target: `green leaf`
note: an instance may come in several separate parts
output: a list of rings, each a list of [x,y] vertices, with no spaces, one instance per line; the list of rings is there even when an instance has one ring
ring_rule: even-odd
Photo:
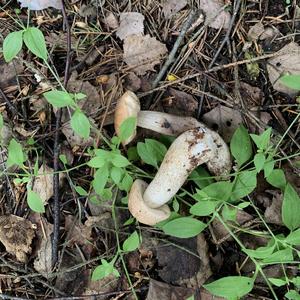
[[[271,174],[273,170],[275,165],[275,161],[273,160],[273,156],[272,158],[268,157],[266,160],[266,161],[263,168],[264,168],[264,176],[267,177]]]
[[[248,132],[246,128],[242,125],[240,125],[235,132],[231,140],[230,145],[230,149],[233,156],[236,160],[238,164],[239,168],[241,166],[251,158],[252,154],[252,149],[251,140]]]
[[[127,151],[127,156],[129,161],[138,161],[139,159],[138,153],[137,152],[137,148],[132,146],[133,147],[129,147]]]
[[[135,231],[124,241],[123,246],[123,251],[128,252],[134,251],[135,250],[139,247],[140,243],[140,239],[138,234],[137,231]]]
[[[268,129],[264,131],[261,135],[251,134],[250,135],[252,139],[256,145],[259,150],[266,150],[269,144],[272,131],[272,128],[268,128]]]
[[[232,183],[228,181],[219,181],[221,182],[217,182],[210,184],[211,185],[205,187],[201,190],[195,195],[193,197],[197,200],[199,201],[204,200],[209,200],[226,201],[228,200],[231,194],[233,186],[233,183]]]
[[[262,260],[263,263],[282,263],[289,262],[293,261],[293,254],[292,249],[288,248],[281,250],[275,252]]]
[[[292,245],[296,246],[300,246],[300,229],[296,229],[298,230],[293,231],[286,237],[284,241],[289,244]]]
[[[139,142],[137,145],[137,150],[138,154],[145,163],[153,166],[158,169],[158,163],[162,161],[167,151],[167,148],[161,143],[155,140],[149,139],[145,139],[145,143]]]
[[[73,99],[72,98],[69,93],[63,91],[53,90],[43,93],[43,95],[47,101],[56,108],[60,108],[68,106],[71,106],[75,104]]]
[[[300,287],[300,277],[299,276],[295,276],[297,277],[294,277],[291,281],[299,290]]]
[[[290,88],[296,90],[300,90],[300,75],[285,75],[278,79],[282,82],[281,83]]]
[[[6,62],[10,62],[13,58],[15,58],[22,48],[23,40],[23,30],[19,31],[13,32],[7,35],[3,42],[3,52],[4,58]]]
[[[114,153],[112,153],[111,156],[111,161],[114,166],[117,167],[121,168],[130,165],[130,163],[127,158],[120,154]]]
[[[24,31],[23,39],[25,44],[30,51],[38,57],[44,60],[47,60],[48,53],[47,50],[44,36],[42,32],[37,28],[34,27],[30,27]]]
[[[285,294],[285,297],[290,300],[300,300],[300,296],[298,292],[294,290],[291,290]]]
[[[213,213],[218,205],[219,205],[219,202],[217,201],[202,201],[193,205],[190,209],[190,213],[197,216],[207,216]]]
[[[262,153],[257,153],[254,157],[254,163],[257,173],[258,173],[263,169],[266,159],[265,155]]]
[[[90,134],[90,130],[91,126],[89,120],[83,112],[79,110],[76,110],[72,116],[70,122],[72,128],[76,134],[85,139],[87,139],[88,138]]]
[[[127,140],[129,137],[133,135],[136,129],[137,123],[137,118],[135,117],[130,117],[125,120],[124,120],[120,126],[120,130],[119,137],[121,141]]]
[[[282,218],[283,222],[290,230],[294,230],[300,227],[300,200],[299,196],[293,187],[288,183],[285,188],[284,193],[282,208]]]
[[[244,171],[237,175],[237,176],[234,182],[231,197],[230,196],[231,201],[235,201],[240,199],[249,194],[254,190],[257,184],[256,173],[256,171]]]
[[[280,287],[286,285],[287,283],[286,281],[281,279],[275,278],[268,278],[269,281],[274,285],[278,287]]]
[[[1,131],[4,125],[4,122],[2,114],[0,112],[0,129]]]
[[[122,177],[124,174],[124,170],[121,168],[113,166],[111,169],[110,176],[114,183],[117,184],[121,181]]]
[[[236,222],[236,220],[238,209],[236,207],[232,207],[228,205],[224,205],[223,209],[222,210],[222,216],[225,221],[229,221]]]
[[[82,196],[86,196],[89,194],[80,186],[74,186],[74,188],[79,195]]]
[[[59,158],[64,165],[68,164],[67,163],[67,158],[65,154],[61,154],[60,153]]]
[[[104,166],[107,161],[107,157],[105,156],[97,156],[93,158],[88,162],[87,163],[88,166],[94,168],[100,168]]]
[[[203,285],[204,288],[208,290],[211,294],[229,299],[236,300],[243,296],[248,294],[253,288],[253,281],[251,278],[240,276],[230,276],[228,277],[224,277],[211,283]]]
[[[96,267],[92,274],[92,276],[91,280],[93,281],[100,280],[106,277],[111,274],[113,274],[117,277],[119,277],[119,272],[114,268],[113,263],[114,265],[114,259],[112,262],[108,263],[105,259],[101,259],[101,262],[102,264]]]
[[[34,211],[40,213],[44,213],[45,211],[44,205],[42,200],[41,199],[39,195],[31,190],[28,190],[27,193],[27,202],[29,207]]]
[[[104,166],[96,171],[94,175],[94,179],[92,183],[93,186],[96,193],[100,195],[101,195],[105,186],[108,180],[109,174],[108,166],[106,165],[104,165]]]
[[[193,237],[197,235],[205,229],[207,225],[204,223],[196,219],[189,217],[181,217],[176,219],[175,219],[168,222],[164,225],[162,226],[162,230],[167,234],[175,237],[182,238],[186,238]]]
[[[201,189],[213,183],[214,182],[213,179],[209,178],[212,176],[202,167],[200,166],[193,170],[188,179],[191,180]]]
[[[130,189],[133,183],[133,180],[131,176],[127,173],[126,172],[122,180],[118,185],[119,189],[123,190],[128,192]]]
[[[273,186],[282,189],[280,190],[284,190],[286,185],[286,180],[285,175],[282,169],[274,169],[269,176],[266,177],[267,182]]]
[[[271,246],[259,247],[258,248],[254,250],[250,249],[244,249],[243,251],[248,255],[253,258],[262,259],[266,258],[272,254],[274,250],[275,246],[275,244]]]
[[[8,152],[7,167],[9,167],[13,165],[23,166],[24,160],[25,162],[25,157],[21,144],[19,143],[14,139],[12,139],[9,144],[8,147]]]

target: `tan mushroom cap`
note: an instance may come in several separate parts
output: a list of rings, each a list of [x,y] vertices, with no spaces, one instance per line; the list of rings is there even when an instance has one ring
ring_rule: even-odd
[[[116,133],[119,137],[120,133],[120,127],[124,120],[125,121],[127,118],[132,117],[137,117],[140,110],[140,102],[138,98],[134,93],[130,91],[127,91],[118,99],[115,111],[115,115],[114,124]],[[126,145],[131,142],[134,138],[136,134],[136,129],[134,132],[128,139],[123,141],[121,144]]]
[[[134,182],[131,188],[128,199],[128,206],[129,210],[134,217],[141,223],[152,226],[156,224],[169,218],[171,213],[169,207],[166,205],[161,206],[158,208],[151,208],[147,206],[143,199],[144,192],[147,188],[148,184],[142,180],[138,179],[134,181]]]

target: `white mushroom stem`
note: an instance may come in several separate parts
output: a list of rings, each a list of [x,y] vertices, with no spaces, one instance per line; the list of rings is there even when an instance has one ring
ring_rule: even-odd
[[[157,208],[168,202],[177,192],[184,183],[191,172],[199,165],[209,162],[216,154],[216,149],[217,147],[211,134],[204,128],[199,127],[184,132],[174,141],[168,150],[158,171],[154,178],[145,191],[143,198],[146,205],[147,205],[151,208]]]

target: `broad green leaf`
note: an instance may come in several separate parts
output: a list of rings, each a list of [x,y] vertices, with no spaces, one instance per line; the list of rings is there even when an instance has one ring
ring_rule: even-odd
[[[274,169],[271,174],[267,177],[266,178],[267,182],[273,186],[282,189],[280,190],[284,190],[286,185],[286,180],[285,175],[282,169]]]
[[[295,277],[291,280],[290,281],[298,288],[300,288],[300,277],[298,276]]]
[[[246,295],[252,290],[253,286],[253,279],[247,277],[239,276],[231,276],[227,277],[224,277],[211,283],[203,285],[204,288],[208,290],[211,294],[228,299],[236,300],[245,295]]]
[[[127,151],[127,156],[129,161],[138,161],[139,159],[138,153],[137,152],[137,148],[135,147],[129,147]]]
[[[130,163],[127,158],[120,154],[114,153],[112,153],[111,156],[111,160],[112,164],[116,167],[122,168],[127,166],[131,164]]]
[[[47,60],[48,55],[45,40],[43,33],[37,28],[33,27],[30,27],[24,31],[23,39],[25,44],[30,51],[38,57],[44,60]]]
[[[240,199],[251,193],[255,188],[257,183],[256,175],[256,171],[244,171],[237,175],[237,176],[234,182],[231,197],[230,196],[231,201],[235,201]]]
[[[95,168],[99,168],[103,167],[106,163],[107,161],[107,157],[95,156],[97,157],[93,157],[87,164],[89,166]]]
[[[74,188],[79,195],[82,196],[86,196],[89,194],[84,190],[86,189],[84,189],[80,186],[74,186]]]
[[[101,262],[102,264],[96,267],[92,274],[92,281],[100,280],[111,274],[113,274],[117,277],[119,277],[119,272],[114,268],[113,263],[115,262],[108,263],[106,260],[102,259],[101,258]]]
[[[125,120],[124,120],[120,126],[120,130],[119,137],[121,141],[127,140],[129,137],[133,135],[136,129],[137,123],[137,118],[135,117],[130,117]]]
[[[300,75],[285,75],[278,79],[282,82],[281,83],[290,88],[296,90],[300,90]]]
[[[190,209],[190,213],[197,216],[207,216],[213,213],[215,210],[219,203],[218,201],[202,201],[193,205]]]
[[[266,161],[263,168],[264,170],[264,177],[268,177],[272,172],[274,170],[275,162],[273,159],[273,157],[271,158],[268,157],[266,160]]]
[[[77,134],[81,137],[85,139],[87,139],[88,138],[90,134],[90,130],[91,126],[89,120],[83,112],[79,110],[76,110],[73,114],[70,121],[71,126],[75,133]]]
[[[65,154],[61,154],[59,155],[59,159],[60,159],[62,163],[66,165],[67,163],[67,158]]]
[[[123,246],[123,251],[128,252],[134,251],[135,250],[139,247],[140,243],[140,238],[136,230],[124,241]]]
[[[207,225],[204,223],[196,219],[189,217],[182,217],[170,221],[166,223],[166,224],[162,226],[162,230],[167,234],[175,237],[182,238],[188,238],[193,237],[197,235],[205,229]]]
[[[113,166],[111,169],[110,176],[114,183],[117,184],[120,182],[124,174],[124,169],[117,167]]]
[[[289,262],[293,261],[293,254],[292,249],[288,248],[281,250],[275,252],[262,260],[263,263],[282,263]]]
[[[145,143],[139,142],[137,145],[137,150],[138,154],[144,162],[157,168],[158,168],[158,163],[162,161],[167,151],[167,148],[161,143],[155,140],[149,139],[145,139]]]
[[[238,164],[238,166],[241,166],[251,158],[252,154],[252,149],[251,140],[247,130],[243,125],[242,125],[238,127],[233,136],[230,143],[230,149],[233,156],[236,160]]]
[[[100,196],[103,201],[111,200],[112,198],[112,192],[111,188],[105,188],[101,191],[99,191],[98,195]]]
[[[287,243],[291,245],[300,246],[300,229],[296,229],[298,230],[293,231],[286,237],[284,241]]]
[[[251,257],[259,259],[263,259],[266,258],[272,254],[274,250],[275,246],[275,244],[271,246],[259,247],[258,248],[254,250],[250,249],[244,249],[243,251],[248,255]]]
[[[211,175],[202,167],[200,166],[193,170],[188,179],[191,180],[201,189],[213,183],[215,181],[209,177],[211,177]]]
[[[25,157],[21,144],[19,143],[14,139],[12,139],[9,144],[8,147],[8,152],[7,167],[9,167],[13,165],[23,166],[24,160],[25,162]]]
[[[254,157],[254,163],[257,173],[258,173],[263,169],[266,159],[264,154],[262,153],[257,153]]]
[[[262,133],[263,134],[258,135],[254,134],[250,134],[251,137],[254,142],[259,150],[266,150],[269,144],[272,131],[272,128],[269,128]]]
[[[92,183],[93,186],[95,191],[100,196],[108,180],[109,172],[108,167],[109,166],[105,165],[103,167],[98,169],[95,173],[94,175],[94,179]]]
[[[219,181],[221,182],[217,182],[210,184],[211,185],[205,187],[197,193],[197,194],[193,197],[199,201],[204,200],[209,200],[226,201],[228,200],[230,196],[232,191],[233,183],[232,183],[228,181]]]
[[[27,202],[29,207],[34,211],[40,213],[44,213],[45,211],[44,205],[42,200],[39,195],[31,190],[28,190],[27,193]]]
[[[289,300],[300,300],[300,294],[295,290],[291,290],[285,294],[285,297]]]
[[[222,210],[222,216],[225,221],[229,221],[236,222],[236,220],[238,209],[236,207],[232,207],[228,205],[224,205],[223,209]]]
[[[133,180],[131,176],[127,173],[126,172],[122,180],[118,185],[119,189],[123,190],[128,192],[130,189],[133,183]]]
[[[8,34],[4,40],[3,43],[3,52],[4,58],[6,62],[10,62],[13,58],[15,58],[22,48],[23,40],[23,30],[18,31],[14,32]]]
[[[290,230],[294,230],[300,227],[300,200],[299,196],[293,187],[288,183],[285,188],[282,206],[282,218],[283,222]]]
[[[280,287],[286,285],[287,283],[285,280],[276,278],[268,278],[269,281],[274,285],[278,287]]]
[[[60,108],[68,106],[71,106],[75,104],[73,99],[72,98],[69,93],[63,91],[53,90],[43,93],[43,95],[47,101],[56,108]]]

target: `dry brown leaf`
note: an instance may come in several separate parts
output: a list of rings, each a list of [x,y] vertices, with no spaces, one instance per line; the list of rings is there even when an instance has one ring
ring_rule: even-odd
[[[260,22],[259,22],[252,26],[251,26],[247,34],[247,38],[251,41],[256,41],[261,35],[264,31],[264,25]]]
[[[52,197],[53,193],[53,169],[44,164],[38,169],[38,174],[44,174],[46,175],[41,175],[35,178],[32,189],[35,192],[39,195],[45,206],[47,204],[49,199]]]
[[[126,13],[121,13],[120,16],[120,24],[118,29],[117,30],[116,34],[122,41],[126,38],[131,35],[143,34],[144,32],[144,27],[143,22],[145,18],[144,17],[141,13],[135,12],[130,12]]]
[[[230,141],[232,136],[237,128],[242,122],[242,117],[240,112],[231,108],[226,107],[221,105],[220,105],[215,108],[209,112],[203,115],[202,119],[204,123],[205,123],[220,134],[226,142]]]
[[[18,75],[22,73],[24,69],[23,63],[18,59],[14,59],[14,60],[8,63],[5,62],[4,59],[0,59],[0,75],[1,73],[0,80],[0,88],[4,89],[5,88],[9,86],[17,85],[17,79],[16,81],[17,75]]]
[[[42,10],[51,7],[59,9],[62,9],[62,4],[61,0],[17,0],[21,3],[21,7],[26,7],[31,10]]]
[[[181,10],[182,9],[187,5],[187,0],[166,0],[163,4],[162,11],[164,15],[167,19],[171,17]]]
[[[119,27],[119,23],[115,15],[111,12],[109,12],[104,18],[103,20],[105,24],[108,29],[117,29]]]
[[[160,63],[161,59],[167,52],[166,46],[155,38],[148,35],[131,35],[126,38],[123,45],[124,51],[124,60],[128,66],[132,68],[133,71],[139,75],[143,75],[149,70],[154,71],[154,66]]]
[[[275,57],[269,59],[267,65],[267,69],[270,81],[274,89],[280,92],[285,93],[291,96],[296,95],[298,91],[292,89],[287,87],[280,82],[279,78],[284,74],[296,75],[300,75],[300,46],[293,42],[292,42],[285,46],[277,52]]]
[[[223,0],[201,0],[200,3],[200,7],[204,12],[206,16],[205,24],[206,24],[210,27],[217,29],[223,28],[226,29],[229,27],[231,16],[229,12],[222,10],[223,6],[225,5]]]
[[[7,215],[5,216],[0,216],[0,239],[1,243],[5,246],[7,252],[11,254],[16,256],[17,260],[21,262],[27,262],[27,254],[31,253],[32,249],[31,248],[31,244],[34,237],[35,233],[36,226],[29,221],[23,218],[13,215]]]
[[[40,228],[43,234],[42,235],[42,239],[37,252],[37,256],[34,261],[34,269],[45,277],[48,277],[51,272],[52,266],[52,250],[51,235],[53,231],[53,225],[49,223],[44,220],[43,224],[43,228],[44,229]]]

